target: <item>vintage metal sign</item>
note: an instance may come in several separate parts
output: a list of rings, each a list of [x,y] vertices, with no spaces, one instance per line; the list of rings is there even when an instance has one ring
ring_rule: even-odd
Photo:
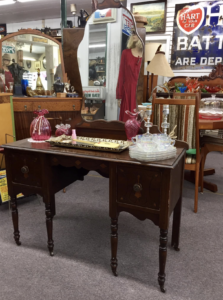
[[[11,46],[3,45],[2,48],[2,53],[15,54],[15,47]]]
[[[122,22],[122,32],[128,36],[132,35],[131,34],[131,29],[134,28],[133,21],[130,14],[128,12],[124,12],[126,13],[123,13]]]
[[[223,1],[222,1],[192,3],[178,4],[176,5],[175,12],[173,36],[172,52],[171,59],[171,66],[173,70],[182,70],[213,69],[213,67],[219,63],[223,62]]]
[[[85,98],[90,99],[105,99],[105,88],[103,87],[96,87],[91,86],[87,87],[83,87],[83,93],[85,97]]]

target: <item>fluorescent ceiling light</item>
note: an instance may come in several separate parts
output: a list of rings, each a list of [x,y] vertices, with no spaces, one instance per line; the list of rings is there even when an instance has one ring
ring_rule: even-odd
[[[97,44],[93,45],[89,45],[89,48],[93,48],[106,47],[106,44]]]
[[[24,60],[36,61],[36,59],[35,58],[27,57],[23,57],[23,61]]]
[[[5,1],[0,1],[0,6],[13,4],[16,3],[15,0],[3,0]]]
[[[17,0],[18,2],[25,3],[25,2],[38,1],[36,0]]]

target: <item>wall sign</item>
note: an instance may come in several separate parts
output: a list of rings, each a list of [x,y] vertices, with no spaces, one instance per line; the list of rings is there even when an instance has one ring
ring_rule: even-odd
[[[126,13],[123,13],[122,20],[122,32],[128,36],[132,35],[131,34],[131,29],[134,28],[133,21],[131,16],[128,12],[124,12]]]
[[[2,53],[15,54],[15,47],[11,46],[9,46],[3,45],[2,48]]]
[[[95,23],[99,23],[97,22],[104,23],[115,22],[116,20],[116,9],[109,8],[109,9],[98,10],[94,12],[94,16],[93,21]]]
[[[91,99],[105,99],[105,88],[103,87],[83,87],[83,92],[84,96],[88,99],[90,98]]]
[[[223,1],[216,1],[212,2],[208,1],[208,2],[177,4],[175,8],[175,12],[173,36],[171,63],[172,70],[182,70],[213,69],[213,67],[219,63],[223,62]]]
[[[48,43],[48,39],[36,37],[33,36],[32,40],[35,42]]]

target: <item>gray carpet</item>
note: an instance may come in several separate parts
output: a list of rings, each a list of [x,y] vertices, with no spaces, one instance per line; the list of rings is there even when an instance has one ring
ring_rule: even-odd
[[[108,180],[93,172],[86,177],[84,182],[78,182],[68,187],[66,195],[60,192],[56,195],[57,205],[57,215],[54,221],[55,256],[50,258],[46,246],[46,236],[44,206],[40,197],[35,196],[19,201],[20,226],[22,246],[16,246],[12,236],[12,224],[7,205],[0,206],[0,260],[1,264],[0,273],[0,300],[7,300],[71,299],[80,300],[112,299],[125,300],[140,299],[190,300],[222,300],[223,256],[222,222],[223,200],[223,156],[219,153],[210,153],[207,159],[207,167],[216,167],[216,174],[207,178],[219,184],[219,194],[214,194],[206,191],[203,195],[199,193],[199,206],[197,215],[192,212],[194,195],[193,185],[185,181],[182,217],[180,252],[176,252],[169,247],[166,270],[167,274],[166,286],[167,290],[166,294],[162,294],[159,290],[157,281],[158,265],[158,241],[159,229],[149,220],[142,222],[123,212],[119,218],[119,239],[118,254],[119,264],[118,269],[119,277],[115,278],[110,269],[110,220],[108,216]]]

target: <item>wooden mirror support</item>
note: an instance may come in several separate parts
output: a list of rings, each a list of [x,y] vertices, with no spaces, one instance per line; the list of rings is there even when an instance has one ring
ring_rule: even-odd
[[[78,64],[77,54],[79,45],[84,37],[84,28],[74,28],[72,29],[64,29],[63,34],[64,41],[63,48],[65,68],[72,85],[74,85],[75,89],[84,102],[82,86]],[[76,128],[78,136],[95,137],[117,139],[121,139],[126,140],[127,138],[125,132],[125,123],[120,121],[113,121],[97,120],[89,122],[83,119],[80,112],[76,118],[72,120],[71,124],[72,128]],[[130,11],[122,5],[120,1],[108,0],[104,0],[101,4],[96,0],[92,0],[92,14],[98,9],[115,8],[123,8],[132,16],[134,25],[137,35],[143,44],[144,44],[137,30],[136,23],[134,17]],[[143,48],[143,57],[144,55],[144,46]]]

